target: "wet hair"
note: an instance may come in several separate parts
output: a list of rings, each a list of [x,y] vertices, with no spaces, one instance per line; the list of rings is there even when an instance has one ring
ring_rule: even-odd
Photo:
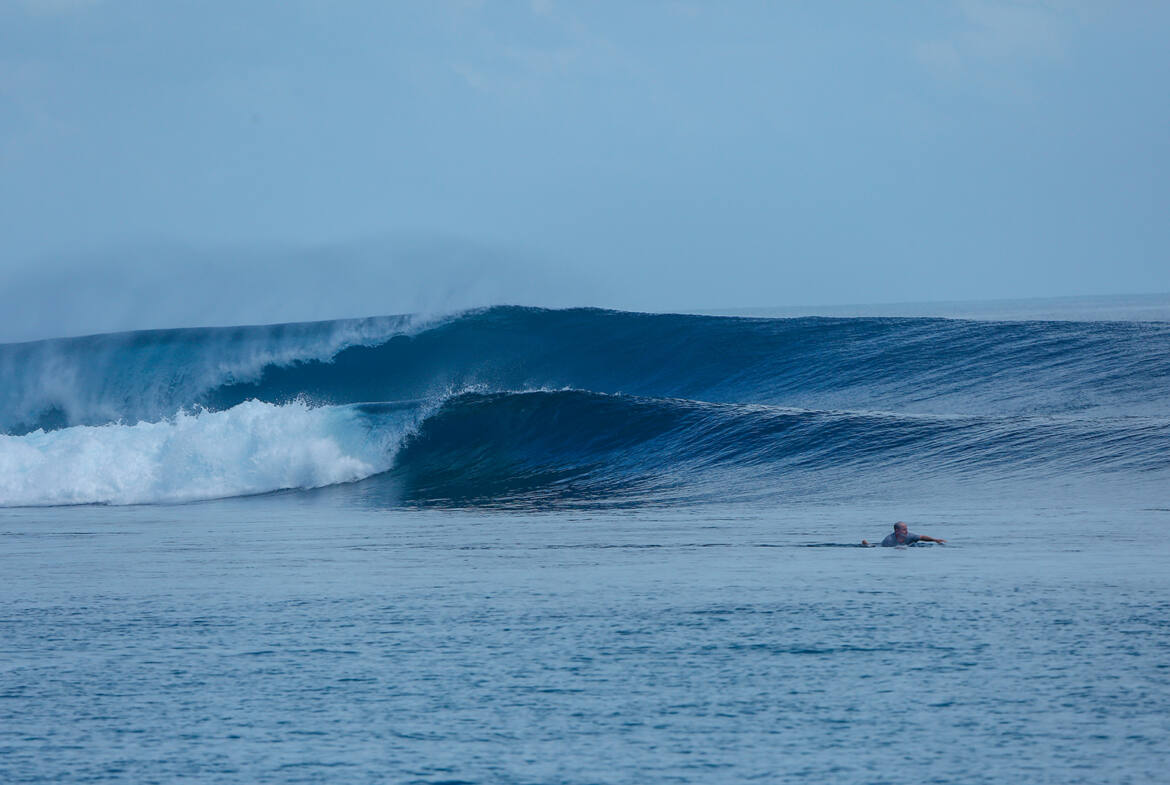
[[[893,527],[895,531],[899,529],[899,527],[908,528],[907,524],[902,521],[897,521]]]

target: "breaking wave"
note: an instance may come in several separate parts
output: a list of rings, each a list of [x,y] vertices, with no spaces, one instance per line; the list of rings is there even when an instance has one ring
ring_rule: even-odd
[[[1144,488],[1166,487],[1170,466],[1170,324],[1151,322],[976,322],[934,319],[755,319],[500,307],[429,321],[400,317],[262,327],[138,332],[0,346],[0,505],[174,502],[351,484],[392,504],[659,504],[855,493],[866,487],[943,481],[983,488],[1044,482],[1080,485],[1107,480]]]

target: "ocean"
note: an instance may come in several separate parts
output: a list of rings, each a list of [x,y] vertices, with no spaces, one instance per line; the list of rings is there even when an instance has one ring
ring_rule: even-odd
[[[496,307],[443,316],[402,316],[269,326],[143,331],[0,345],[0,782],[445,783],[902,783],[1161,783],[1170,747],[1170,321],[839,316],[725,316]],[[872,549],[899,519],[947,544]]]

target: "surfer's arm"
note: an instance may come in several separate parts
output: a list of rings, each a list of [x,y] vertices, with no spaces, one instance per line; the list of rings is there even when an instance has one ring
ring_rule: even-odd
[[[941,544],[945,544],[946,540],[925,535],[919,535],[919,541],[937,543]]]

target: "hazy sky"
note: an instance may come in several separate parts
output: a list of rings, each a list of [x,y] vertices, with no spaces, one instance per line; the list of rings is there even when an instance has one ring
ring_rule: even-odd
[[[0,0],[0,339],[131,326],[317,318],[497,301],[671,309],[1170,291],[1170,3],[978,0],[906,2],[347,2],[343,0]]]

